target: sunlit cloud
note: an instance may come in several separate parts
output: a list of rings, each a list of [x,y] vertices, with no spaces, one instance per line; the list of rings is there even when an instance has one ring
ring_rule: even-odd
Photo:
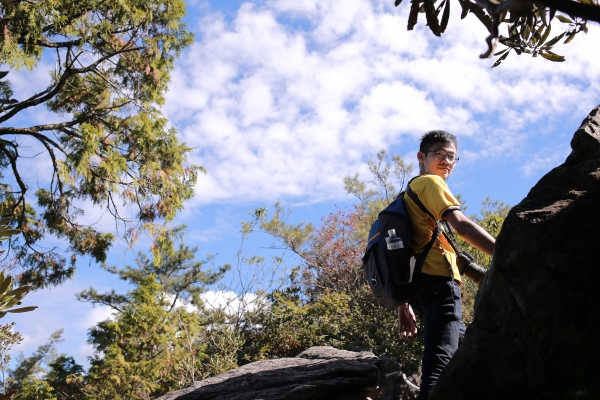
[[[414,147],[423,131],[442,128],[471,139],[471,148],[463,148],[477,160],[493,161],[495,155],[510,153],[520,163],[529,141],[538,134],[534,127],[556,120],[563,113],[571,113],[573,103],[585,110],[595,106],[592,94],[600,89],[597,72],[550,63],[544,60],[509,57],[500,68],[490,69],[493,60],[479,60],[478,55],[484,48],[485,29],[472,15],[460,22],[454,15],[443,38],[435,38],[422,23],[414,32],[406,32],[407,7],[394,8],[386,2],[362,0],[351,2],[334,1],[324,2],[306,1],[270,1],[265,4],[244,3],[231,22],[218,14],[205,15],[198,23],[198,40],[179,62],[165,111],[187,143],[196,148],[191,161],[206,167],[210,172],[199,180],[195,205],[289,199],[293,201],[314,202],[344,198],[343,177],[359,170],[366,160],[382,149]],[[577,63],[591,66],[591,57],[574,54]]]
[[[548,171],[554,167],[562,164],[570,153],[570,149],[555,149],[542,147],[531,155],[529,159],[521,168],[521,170],[525,176],[530,176],[541,172]]]

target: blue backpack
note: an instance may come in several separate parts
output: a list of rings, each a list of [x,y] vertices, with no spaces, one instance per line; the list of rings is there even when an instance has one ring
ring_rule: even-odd
[[[410,187],[410,181],[406,191],[399,194],[396,199],[380,212],[377,219],[370,229],[368,241],[364,257],[362,259],[365,276],[372,292],[380,306],[392,309],[407,302],[415,294],[416,282],[426,257],[442,230],[442,222],[437,220],[436,229],[421,255],[414,256],[411,246],[411,239],[412,225],[405,205],[404,198],[407,194],[419,207],[431,215]]]

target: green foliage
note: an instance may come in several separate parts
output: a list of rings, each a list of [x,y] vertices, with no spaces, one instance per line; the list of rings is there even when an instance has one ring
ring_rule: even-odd
[[[59,400],[74,399],[80,399],[82,396],[82,387],[84,383],[84,370],[82,366],[76,363],[73,357],[62,354],[48,364],[49,370],[45,377],[48,384],[53,388],[54,392]]]
[[[127,302],[123,307],[122,312],[117,314],[115,320],[107,320],[90,329],[88,342],[94,347],[96,355],[91,361],[91,367],[83,390],[87,397],[101,399],[145,399],[157,396],[179,388],[178,382],[174,374],[174,368],[172,345],[177,333],[177,316],[167,311],[160,285],[152,275],[141,280],[138,287],[127,295]]]
[[[413,163],[407,164],[399,155],[393,155],[390,159],[384,149],[377,154],[376,160],[369,160],[367,164],[371,175],[371,180],[365,181],[361,180],[358,173],[351,177],[347,175],[344,179],[345,188],[348,193],[353,195],[359,199],[361,210],[365,211],[371,222],[366,221],[365,226],[370,226],[373,221],[375,221],[380,210],[384,208],[395,199],[400,192],[404,189],[413,170]]]
[[[202,263],[189,262],[194,251],[182,246],[181,251],[182,258],[170,260],[164,257],[162,267],[177,265],[182,270],[154,269],[163,273],[166,286],[149,271],[153,264],[147,259],[139,265],[140,269],[128,268],[121,270],[121,276],[135,285],[134,289],[123,295],[118,295],[118,308],[112,318],[101,322],[89,330],[88,341],[96,351],[87,372],[71,357],[56,354],[56,344],[61,341],[61,331],[55,332],[47,343],[39,347],[33,355],[26,357],[21,354],[17,360],[17,365],[10,373],[11,388],[19,389],[20,398],[92,399],[144,399],[153,398],[190,385],[195,380],[199,380],[237,367],[237,353],[242,344],[241,336],[229,326],[226,321],[205,310],[190,310],[180,306],[173,306],[171,291],[190,290],[188,286],[172,285],[173,281],[166,280],[170,272],[195,272],[198,280],[189,284],[193,286],[206,281],[211,282],[220,278],[220,273],[202,275],[197,273]],[[97,298],[80,299],[97,303],[102,294]]]
[[[10,378],[5,381],[4,393],[8,392],[6,387],[16,388],[17,395],[13,395],[12,399],[54,399],[59,400],[82,399],[81,389],[84,371],[82,366],[75,363],[74,359],[63,354],[57,356],[55,345],[61,341],[62,329],[53,333],[48,343],[42,345],[31,357],[25,357],[21,354],[17,362],[17,366],[10,372]]]
[[[416,369],[419,364],[422,339],[410,341],[400,338],[397,332],[397,317],[395,312],[377,306],[368,289],[364,286],[359,290],[349,293],[325,291],[310,301],[282,292],[275,292],[270,296],[271,308],[249,317],[256,327],[247,334],[247,343],[243,350],[243,359],[252,360],[271,357],[293,357],[311,346],[332,346],[338,348],[353,350],[369,350],[378,355],[387,354],[403,362],[408,369]]]
[[[14,345],[21,343],[23,339],[21,334],[12,330],[15,324],[14,322],[0,326],[0,369],[2,376],[3,395],[7,394],[7,388],[10,384],[7,379],[8,366],[12,357],[9,353]]]
[[[344,293],[328,293],[320,297],[318,301],[304,303],[295,296],[290,296],[283,292],[275,292],[269,296],[271,301],[271,307],[257,314],[251,316],[251,320],[256,323],[256,327],[250,335],[248,343],[251,347],[247,351],[255,356],[259,354],[280,357],[294,357],[308,347],[322,345],[328,345],[340,348],[345,345],[344,334],[341,330],[341,326],[345,324],[348,315],[343,312],[348,309],[349,297]]]
[[[302,223],[295,225],[288,224],[287,219],[289,215],[289,209],[287,212],[278,202],[274,206],[274,214],[269,220],[267,208],[261,208],[253,210],[249,213],[253,216],[253,220],[242,223],[242,234],[246,234],[258,230],[269,233],[269,235],[285,242],[285,244],[295,252],[300,252],[307,239],[312,233],[314,229],[313,225],[309,223],[306,224]]]
[[[171,296],[169,310],[173,309],[178,301],[188,302],[196,306],[202,306],[200,295],[204,290],[204,286],[213,284],[220,280],[231,267],[227,264],[222,266],[215,272],[201,270],[204,266],[213,260],[213,256],[209,255],[203,260],[195,261],[195,253],[199,251],[197,247],[191,248],[182,244],[174,254],[163,257],[158,264],[140,252],[135,259],[136,267],[127,265],[122,269],[112,266],[103,265],[104,269],[135,285],[137,285],[149,275],[154,275],[162,287],[165,293]],[[77,299],[95,304],[102,304],[110,306],[120,312],[123,304],[127,302],[127,298],[112,291],[106,294],[99,294],[92,288],[77,294]]]
[[[27,377],[22,383],[20,389],[16,394],[11,397],[12,400],[58,400],[52,387],[47,381],[38,379],[34,377]]]
[[[206,344],[206,357],[201,366],[201,375],[203,378],[217,375],[227,371],[238,367],[238,353],[244,342],[243,338],[239,332],[226,324],[215,326],[210,326],[210,329],[203,332],[204,340]]]
[[[32,311],[39,307],[35,306],[31,306],[12,308],[17,305],[20,305],[23,298],[33,287],[31,286],[23,286],[13,289],[13,281],[11,276],[5,276],[4,272],[0,272],[0,318],[3,318],[8,313],[20,313]]]
[[[15,368],[10,371],[9,375],[11,383],[11,388],[21,389],[22,386],[31,379],[40,379],[44,377],[48,370],[48,366],[56,360],[58,356],[56,348],[56,345],[64,340],[62,338],[63,330],[61,329],[52,333],[47,343],[40,346],[37,349],[31,356],[25,357],[23,353],[20,353],[16,360]],[[32,386],[36,387],[37,383]]]
[[[105,399],[145,399],[158,396],[188,386],[191,382],[237,367],[236,355],[241,344],[239,336],[218,314],[203,309],[200,295],[206,287],[220,280],[229,267],[221,267],[218,272],[202,271],[203,266],[212,258],[194,262],[196,248],[191,249],[182,245],[174,255],[163,257],[158,265],[140,253],[136,260],[137,267],[126,266],[122,269],[104,266],[106,269],[133,284],[135,289],[124,295],[115,293],[99,294],[93,288],[78,294],[79,300],[108,305],[116,311],[114,318],[101,322],[90,329],[88,342],[96,349],[88,375],[79,380],[70,379],[71,384],[80,385],[84,398]],[[182,300],[184,304],[197,306],[193,311],[179,305],[178,300]]]
[[[207,320],[202,321],[202,316],[181,308],[170,309],[169,305],[164,299],[164,287],[151,275],[139,280],[135,289],[128,293],[121,312],[116,314],[114,320],[107,320],[90,329],[88,342],[94,347],[96,355],[91,361],[91,367],[85,381],[83,391],[86,398],[103,399],[145,399],[158,396],[187,386],[193,381],[236,367],[235,362],[231,362],[238,348],[235,342],[222,335],[227,331],[218,327],[213,333],[206,324]]]
[[[117,0],[95,1],[52,0],[39,2],[23,1],[1,1],[0,62],[12,69],[35,68],[42,57],[53,58],[50,85],[33,89],[34,96],[23,98],[23,93],[14,93],[8,79],[0,83],[0,163],[0,171],[9,171],[11,184],[0,185],[0,201],[11,207],[10,226],[20,229],[24,235],[9,242],[24,268],[19,282],[37,287],[60,284],[74,273],[77,256],[89,256],[102,263],[115,236],[80,221],[86,206],[91,203],[108,212],[126,241],[134,243],[142,231],[155,238],[151,250],[158,264],[162,255],[173,254],[171,237],[179,232],[165,227],[193,194],[197,176],[204,168],[186,164],[191,148],[181,142],[160,111],[176,56],[193,41],[182,20],[186,10],[184,0]],[[24,173],[30,161],[22,147],[32,148],[46,156],[52,167],[52,177],[48,184],[36,180],[41,187],[35,192],[36,204],[31,204],[30,177]],[[57,122],[38,125],[10,125],[16,119],[25,120],[23,113],[36,112],[36,107],[44,107],[57,115]],[[67,258],[54,250],[42,250],[44,239],[49,234],[69,242]]]
[[[63,354],[57,355],[56,345],[62,341],[62,328],[51,335],[48,342],[42,345],[30,356],[26,357],[21,353],[17,359],[14,369],[9,371],[9,377],[4,382],[4,393],[9,389],[16,389],[19,393],[11,398],[15,399],[54,399],[61,400],[82,398],[80,389],[83,378],[83,367],[75,363],[74,359]]]
[[[480,211],[480,215],[470,215],[469,218],[480,226],[493,237],[497,237],[500,232],[503,223],[510,210],[510,206],[502,201],[493,201],[486,197],[483,202]],[[473,311],[475,298],[478,288],[476,284],[469,279],[464,279],[461,287],[463,298],[462,306],[463,320],[467,325],[472,322],[474,315]],[[488,255],[478,250],[462,239],[458,237],[458,243],[461,249],[466,250],[475,257],[475,262],[479,265],[488,269],[491,265],[492,258]],[[460,207],[464,210],[466,206],[462,205]]]

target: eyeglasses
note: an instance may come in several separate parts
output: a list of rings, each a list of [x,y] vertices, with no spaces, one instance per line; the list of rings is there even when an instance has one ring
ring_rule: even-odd
[[[430,153],[430,152],[434,153],[436,158],[441,161],[446,160],[451,164],[452,164],[456,163],[459,159],[460,158],[454,155],[455,154],[450,154],[443,150],[427,150],[429,151],[425,151],[425,153]]]

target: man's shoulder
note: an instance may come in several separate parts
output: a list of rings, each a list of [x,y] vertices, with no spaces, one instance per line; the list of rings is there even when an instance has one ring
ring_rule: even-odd
[[[430,174],[425,174],[419,176],[415,178],[411,181],[410,185],[413,190],[418,193],[420,188],[422,190],[437,188],[442,188],[445,190],[450,190],[445,180],[440,177],[441,176]]]
[[[435,219],[440,219],[444,213],[450,209],[460,209],[460,203],[451,192],[445,180],[437,175],[422,175],[410,182],[411,188],[428,211],[433,215]]]

